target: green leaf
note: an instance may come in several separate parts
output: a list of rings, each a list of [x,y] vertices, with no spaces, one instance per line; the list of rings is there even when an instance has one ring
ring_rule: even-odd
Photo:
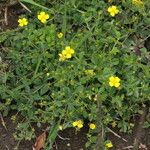
[[[58,122],[58,123],[54,125],[51,129],[49,133],[48,138],[50,141],[50,146],[48,147],[52,148],[52,146],[57,136],[57,134],[59,130],[58,131],[59,127],[58,129],[60,122]]]
[[[110,54],[115,55],[118,53],[119,53],[119,49],[116,47],[114,47],[110,52]]]
[[[40,91],[40,95],[44,95],[49,89],[49,84],[47,84],[43,86]]]

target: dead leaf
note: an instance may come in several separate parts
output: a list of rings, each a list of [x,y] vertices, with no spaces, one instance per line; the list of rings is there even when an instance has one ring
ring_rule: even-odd
[[[45,131],[40,135],[38,136],[35,143],[33,147],[33,150],[41,150],[42,147],[43,149],[46,139],[46,131]]]

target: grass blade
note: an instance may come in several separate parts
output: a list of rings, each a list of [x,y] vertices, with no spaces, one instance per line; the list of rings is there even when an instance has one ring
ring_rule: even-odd
[[[37,3],[32,0],[20,0],[20,2],[24,2],[27,3],[40,7],[44,9],[47,9],[48,11],[49,8],[43,6]]]

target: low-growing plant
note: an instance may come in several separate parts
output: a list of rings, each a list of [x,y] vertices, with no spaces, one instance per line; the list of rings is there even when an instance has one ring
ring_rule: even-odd
[[[25,119],[23,124],[18,126],[20,132],[18,136],[19,139],[23,138],[28,139],[32,137],[34,131],[31,123],[35,122],[39,126],[43,123],[48,123],[51,131],[48,138],[54,141],[58,131],[63,130],[70,127],[74,127],[78,130],[83,127],[86,121],[89,121],[89,129],[87,146],[95,147],[95,143],[97,138],[95,135],[98,131],[100,124],[97,124],[99,118],[98,111],[99,113],[98,101],[100,101],[102,111],[101,126],[104,128],[111,125],[113,127],[117,126],[120,130],[125,132],[130,131],[133,127],[130,118],[136,114],[141,113],[141,106],[145,107],[149,104],[150,94],[150,78],[149,55],[149,51],[144,47],[144,43],[149,36],[149,15],[150,17],[148,1],[135,0],[119,1],[90,0],[84,1],[71,0],[62,2],[58,6],[57,1],[52,7],[52,11],[33,13],[31,17],[21,16],[19,22],[20,26],[17,31],[1,33],[0,40],[6,52],[6,58],[1,58],[9,61],[9,65],[7,69],[2,71],[1,75],[0,95],[1,97],[0,110],[7,114],[9,110],[17,110]],[[106,149],[112,148],[112,144],[109,140],[104,143]],[[30,129],[32,134],[28,135],[28,131],[24,129]],[[99,94],[99,100],[97,97]]]

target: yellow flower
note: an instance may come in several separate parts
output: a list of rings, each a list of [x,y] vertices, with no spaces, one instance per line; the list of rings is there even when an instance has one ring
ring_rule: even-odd
[[[16,115],[12,115],[14,116],[11,116],[11,120],[14,122],[16,121]]]
[[[117,88],[120,86],[120,78],[112,76],[109,78],[109,84],[112,88],[113,86]]]
[[[83,121],[82,120],[78,120],[77,122],[77,126],[79,129],[83,127]]]
[[[115,5],[111,6],[110,6],[107,11],[111,14],[110,15],[114,17],[115,15],[119,13],[119,8],[118,10],[117,6],[113,6]]]
[[[72,54],[74,54],[74,50],[69,46],[66,46],[64,51],[61,53],[64,53],[65,54],[67,58],[71,58],[72,57]],[[71,57],[70,56],[71,54]]]
[[[107,143],[106,142],[106,146],[105,144],[106,148],[108,148],[108,149],[113,147],[113,145],[111,141]]]
[[[67,59],[71,58],[74,53],[74,51],[70,46],[66,46],[65,49],[65,51],[64,49],[60,55],[59,53],[60,59],[59,57],[59,61],[63,61]]]
[[[95,75],[94,70],[90,69],[89,70],[85,70],[85,74],[88,75],[94,76]]]
[[[69,52],[65,50],[63,50],[62,53],[67,59],[71,58],[72,56],[73,55]]]
[[[66,60],[66,56],[62,54],[59,54],[59,61],[63,61]]]
[[[136,5],[139,5],[143,4],[142,0],[132,0],[132,3]]]
[[[58,38],[62,38],[63,36],[63,32],[62,34],[61,32],[57,34]]]
[[[117,124],[116,123],[114,120],[111,124],[113,128],[115,128]]]
[[[81,123],[80,122],[77,126],[79,129],[83,127],[83,124]]]
[[[96,125],[94,123],[90,123],[89,126],[91,130],[92,128],[92,130],[96,128]]]
[[[75,127],[78,125],[78,121],[76,121],[72,123],[74,128]]]
[[[39,16],[38,14],[38,18],[42,23],[46,23],[47,19],[49,19],[49,15],[48,14],[44,12],[40,12]]]
[[[75,127],[79,128],[79,129],[83,127],[83,121],[82,120],[78,120],[74,122],[73,123],[73,127]]]
[[[20,19],[18,20],[19,26],[21,26],[22,27],[27,25],[28,24],[28,20],[25,18]]]
[[[72,56],[73,53],[74,55],[74,51],[71,47],[70,49],[70,46],[66,46],[65,50],[62,51],[62,54],[66,56],[66,58],[71,58]]]

